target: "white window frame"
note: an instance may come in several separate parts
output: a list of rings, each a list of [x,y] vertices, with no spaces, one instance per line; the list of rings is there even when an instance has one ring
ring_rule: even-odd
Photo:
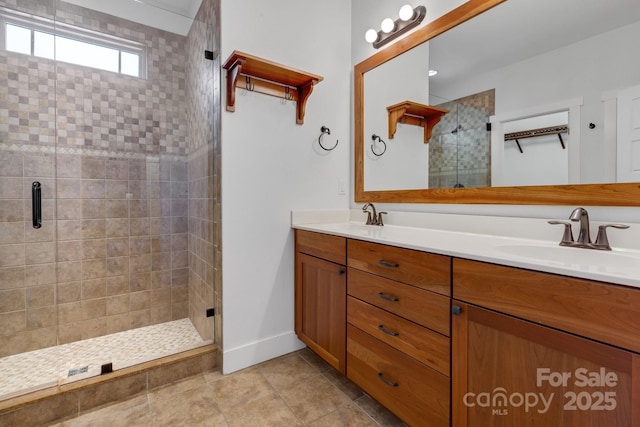
[[[147,79],[147,48],[145,44],[63,23],[55,22],[51,20],[2,8],[0,8],[0,49],[6,51],[6,24],[10,24],[31,30],[31,56],[34,56],[34,32],[37,31],[67,38],[72,40],[107,48],[118,50],[118,75]],[[140,57],[138,75],[121,74],[122,52],[136,55]],[[102,69],[75,64],[74,65],[107,71]]]

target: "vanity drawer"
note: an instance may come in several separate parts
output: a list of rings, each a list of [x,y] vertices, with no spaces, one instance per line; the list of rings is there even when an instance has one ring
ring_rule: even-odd
[[[347,321],[353,325],[404,353],[445,375],[450,376],[450,339],[426,328],[352,297],[347,297]]]
[[[436,331],[446,336],[450,336],[450,298],[412,286],[397,282],[357,270],[349,267],[347,283],[347,293],[352,296]]]
[[[450,257],[390,246],[348,239],[348,253],[347,265],[351,267],[422,288],[445,295],[450,296],[450,263]]]
[[[453,259],[453,288],[454,298],[576,334],[640,353],[640,289],[551,274],[460,259]]]
[[[347,377],[359,386],[367,393],[401,418],[410,425],[431,426],[448,426],[450,409],[450,379],[353,326],[347,325]]]
[[[346,261],[346,238],[338,236],[300,230],[295,230],[295,237],[296,251],[334,262],[338,264],[345,265]]]

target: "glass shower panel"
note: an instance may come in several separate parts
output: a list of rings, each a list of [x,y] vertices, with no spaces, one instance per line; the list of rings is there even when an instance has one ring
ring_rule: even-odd
[[[58,377],[56,345],[57,341],[56,271],[55,210],[55,93],[54,64],[49,60],[32,56],[32,31],[24,26],[16,27],[16,22],[25,19],[52,25],[54,13],[53,3],[48,1],[0,2],[0,19],[5,45],[0,47],[0,325],[0,399],[56,384]]]
[[[219,190],[215,187],[219,179],[219,165],[219,145],[215,146],[213,142],[218,140],[220,93],[219,81],[220,59],[218,55],[212,60],[203,59],[205,51],[215,51],[219,38],[219,30],[215,24],[217,1],[204,0],[200,10],[193,23],[187,39],[187,94],[189,155],[188,159],[189,183],[189,317],[203,339],[214,341],[215,333],[214,317],[207,317],[207,310],[214,308],[219,318],[220,308],[215,299],[219,292],[219,278],[216,274],[220,269],[219,221],[215,221],[215,212],[219,210]]]
[[[458,126],[456,134],[457,144],[457,182],[466,188],[483,187],[490,186],[490,133],[486,127],[489,120],[489,115],[486,108],[481,108],[463,103],[459,103],[457,108]]]
[[[459,183],[458,178],[458,135],[459,129],[458,104],[453,101],[441,104],[437,107],[447,109],[448,113],[444,115],[438,124],[433,128],[432,137],[429,143],[429,188],[450,188],[454,187]]]
[[[449,111],[434,128],[430,144],[429,188],[460,188],[487,187],[491,185],[490,168],[491,138],[487,125],[494,110],[494,91],[490,90],[437,105]]]

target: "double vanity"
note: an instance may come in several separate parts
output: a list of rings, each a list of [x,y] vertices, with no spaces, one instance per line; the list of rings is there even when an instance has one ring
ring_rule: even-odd
[[[296,247],[295,298],[295,326],[298,337],[318,355],[411,426],[513,426],[536,425],[607,426],[640,426],[640,253],[630,250],[601,251],[558,246],[557,242],[401,225],[376,226],[348,220],[296,221],[294,213]]]

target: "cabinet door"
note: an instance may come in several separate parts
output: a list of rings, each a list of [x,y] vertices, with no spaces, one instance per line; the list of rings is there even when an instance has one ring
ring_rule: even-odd
[[[340,372],[345,374],[346,344],[346,267],[298,252],[296,256],[295,301],[295,330],[299,338],[312,350]]]
[[[460,309],[460,314],[452,316],[453,426],[573,426],[577,427],[600,426],[640,426],[640,355],[513,317],[454,301],[454,313]]]

